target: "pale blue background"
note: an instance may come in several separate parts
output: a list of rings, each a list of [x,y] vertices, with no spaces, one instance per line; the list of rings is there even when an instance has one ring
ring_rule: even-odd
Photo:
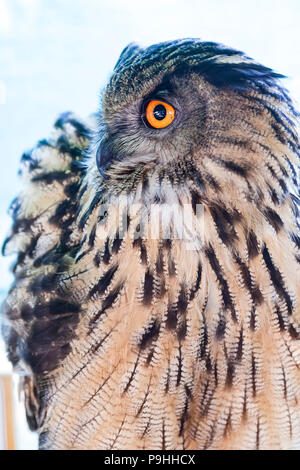
[[[5,215],[8,205],[18,190],[17,172],[19,157],[24,150],[29,148],[39,139],[46,137],[57,114],[66,110],[73,110],[84,117],[97,109],[99,90],[105,83],[123,47],[132,41],[145,45],[166,40],[184,37],[198,37],[224,43],[242,50],[259,61],[289,76],[286,86],[290,89],[295,99],[300,103],[300,44],[299,37],[300,15],[300,0],[113,0],[0,0],[0,224],[0,238],[3,239],[9,225],[9,218]],[[0,291],[4,292],[10,281],[7,260],[0,259]],[[23,432],[20,446],[26,447],[32,445]],[[4,360],[0,353],[0,373],[4,366]]]

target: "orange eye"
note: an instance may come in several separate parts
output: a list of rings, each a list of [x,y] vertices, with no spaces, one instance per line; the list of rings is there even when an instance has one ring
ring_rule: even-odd
[[[151,100],[148,104],[146,110],[146,118],[148,123],[151,127],[159,129],[164,128],[170,125],[174,119],[175,115],[175,110],[172,106],[165,102],[157,100]]]

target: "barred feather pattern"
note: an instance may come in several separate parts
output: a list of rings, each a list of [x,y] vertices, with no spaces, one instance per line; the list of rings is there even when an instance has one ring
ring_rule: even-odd
[[[234,112],[243,117],[248,103],[252,108],[233,130],[213,120],[215,132],[198,154],[196,149],[169,164],[155,165],[151,159],[133,165],[131,159],[115,162],[106,181],[99,175],[93,158],[88,159],[86,171],[78,164],[89,144],[88,126],[68,114],[57,121],[54,137],[40,145],[24,162],[29,186],[14,205],[15,222],[12,233],[4,245],[7,252],[11,246],[19,253],[15,271],[16,278],[5,304],[6,318],[10,321],[6,334],[11,360],[27,369],[28,411],[30,425],[39,429],[41,449],[300,449],[300,306],[299,264],[300,260],[299,201],[299,165],[296,115],[288,98],[276,83],[267,83],[263,94],[257,85],[238,92],[217,87],[200,76],[196,85],[214,94],[214,100],[230,115],[234,99]],[[175,203],[180,213],[186,206],[195,228],[193,249],[187,249],[185,240],[176,238],[178,219],[172,219],[165,208]],[[169,225],[170,238],[147,236],[139,230],[149,219],[149,208],[154,202]],[[103,104],[103,119],[109,121],[109,109],[114,99],[108,86]],[[123,203],[126,209],[126,230],[118,213]],[[115,78],[111,85],[114,91],[121,83]],[[203,211],[198,214],[196,205],[202,205]]]

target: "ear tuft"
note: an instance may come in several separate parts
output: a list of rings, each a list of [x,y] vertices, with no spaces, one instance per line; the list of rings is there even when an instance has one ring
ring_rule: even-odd
[[[115,72],[119,67],[124,65],[125,64],[127,60],[131,59],[137,55],[142,49],[135,43],[130,43],[125,47],[121,53],[119,58],[114,68]]]

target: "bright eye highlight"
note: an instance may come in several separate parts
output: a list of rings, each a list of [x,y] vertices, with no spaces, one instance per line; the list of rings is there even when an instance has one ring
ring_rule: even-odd
[[[157,100],[152,100],[147,104],[145,116],[148,124],[152,127],[158,129],[164,128],[170,125],[174,119],[175,115],[175,110],[172,106],[165,102]]]

